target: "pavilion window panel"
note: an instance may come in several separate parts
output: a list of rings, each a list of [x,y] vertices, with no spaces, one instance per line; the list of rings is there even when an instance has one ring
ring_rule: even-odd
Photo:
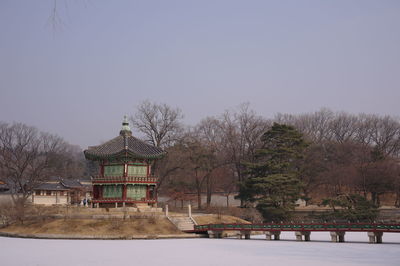
[[[122,185],[104,185],[103,188],[103,197],[106,198],[122,198]]]
[[[106,177],[119,176],[123,176],[124,170],[124,166],[120,165],[107,165],[109,166],[104,166],[104,176]]]
[[[144,185],[128,185],[127,188],[127,197],[131,199],[137,200],[141,200],[142,198],[146,198],[146,186]]]
[[[128,176],[135,176],[146,177],[147,175],[147,166],[141,166],[133,165],[129,165],[128,168]]]

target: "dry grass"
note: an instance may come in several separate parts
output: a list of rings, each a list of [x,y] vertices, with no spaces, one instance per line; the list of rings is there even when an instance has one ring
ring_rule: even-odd
[[[157,235],[170,234],[183,234],[178,229],[165,218],[163,217],[155,218],[151,217],[149,218],[139,218],[123,220],[124,219],[109,219],[105,220],[93,219],[52,219],[44,221],[28,221],[22,225],[20,224],[14,224],[4,228],[1,231],[13,233],[28,234],[60,234],[93,235],[97,236],[106,235],[113,235],[117,236],[124,235],[146,235],[153,234]]]
[[[226,215],[213,214],[209,214],[207,215],[194,215],[193,218],[198,224],[202,224],[219,223],[251,223],[247,221],[237,217]]]
[[[154,215],[135,212],[123,212],[119,209],[98,209],[58,206],[36,206],[32,205],[27,208],[27,217],[23,224],[13,221],[7,226],[0,230],[4,232],[22,234],[51,234],[93,236],[122,236],[145,235],[174,235],[183,233],[179,230],[163,215],[159,213]],[[217,214],[198,215],[194,215],[194,218],[198,224],[219,223],[250,223],[247,221],[239,218],[234,215],[224,215],[219,210]],[[110,217],[109,219],[92,219],[92,215],[104,215]],[[125,216],[122,214],[129,214],[130,218],[125,219],[119,218],[110,218],[114,215],[120,215]],[[55,215],[62,215],[56,219]]]

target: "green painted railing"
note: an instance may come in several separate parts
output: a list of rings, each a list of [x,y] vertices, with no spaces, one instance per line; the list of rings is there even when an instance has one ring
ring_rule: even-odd
[[[224,231],[229,230],[236,231],[371,231],[394,232],[400,232],[400,224],[378,223],[283,223],[279,224],[273,223],[268,223],[264,224],[215,224],[195,225],[194,230],[198,232],[211,230],[214,231]]]

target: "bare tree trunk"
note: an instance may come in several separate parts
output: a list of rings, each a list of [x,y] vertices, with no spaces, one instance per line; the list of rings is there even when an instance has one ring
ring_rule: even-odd
[[[371,199],[374,204],[377,204],[377,193],[375,192],[371,192]]]
[[[201,196],[201,188],[199,189],[198,187],[197,192],[197,196],[198,208],[200,211],[202,203]]]
[[[206,200],[207,208],[209,208],[211,204],[212,190],[212,183],[211,176],[209,173],[206,178],[206,189],[207,187],[206,194]]]
[[[399,206],[400,208],[400,191],[396,191],[396,197],[395,201],[394,206],[398,208]]]

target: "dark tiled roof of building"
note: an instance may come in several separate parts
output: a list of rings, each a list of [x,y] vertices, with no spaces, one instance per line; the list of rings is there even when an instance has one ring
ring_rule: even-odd
[[[98,160],[111,158],[116,157],[127,157],[145,159],[151,159],[160,158],[165,155],[165,152],[161,149],[148,144],[130,135],[122,134],[113,139],[101,145],[97,146],[90,147],[86,150],[84,152],[86,158],[92,160]]]
[[[71,189],[65,186],[61,183],[43,183],[35,188],[35,190],[68,190]]]
[[[79,180],[63,179],[60,183],[66,187],[71,188],[82,188],[83,186],[79,181]]]

